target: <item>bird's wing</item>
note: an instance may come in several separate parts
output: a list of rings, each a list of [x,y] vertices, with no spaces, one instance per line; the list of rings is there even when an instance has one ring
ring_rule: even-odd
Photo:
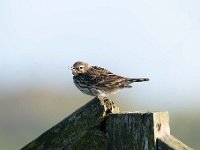
[[[91,74],[88,76],[92,77],[90,78],[94,86],[95,85],[97,87],[104,87],[109,88],[109,87],[111,88],[118,87],[122,87],[126,86],[124,85],[126,78],[119,76],[103,68],[95,66],[93,66],[91,70],[87,73]]]
[[[90,74],[92,72],[96,74],[106,75],[109,74],[113,74],[113,73],[104,68],[102,68],[97,66],[93,66],[92,66],[90,71],[89,69]]]

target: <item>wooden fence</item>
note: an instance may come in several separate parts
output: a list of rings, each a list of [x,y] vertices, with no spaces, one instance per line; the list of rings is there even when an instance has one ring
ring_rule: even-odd
[[[132,112],[126,113],[120,112],[118,107],[113,103],[115,102],[97,97],[92,100],[77,110],[62,121],[25,146],[22,150],[65,150],[193,150],[181,142],[171,135],[170,136],[169,117],[168,112]]]

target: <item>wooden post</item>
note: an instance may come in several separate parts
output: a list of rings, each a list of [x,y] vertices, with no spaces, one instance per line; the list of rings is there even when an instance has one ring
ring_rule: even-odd
[[[111,101],[100,97],[96,97],[85,105],[76,111],[59,123],[44,133],[36,139],[21,149],[24,150],[44,150],[48,149],[53,150],[64,150],[62,149],[71,150],[157,150],[193,150],[170,135],[169,120],[168,112],[140,112],[120,113],[118,107]]]
[[[180,141],[176,139],[176,138],[171,135],[165,135],[165,136],[158,138],[157,143],[157,150],[191,150],[193,149],[189,147]]]
[[[119,108],[115,106],[115,104],[107,99],[98,98],[96,97],[85,105],[73,113],[65,119],[50,129],[33,141],[21,149],[24,150],[44,150],[48,149],[55,150],[72,149],[76,150],[78,149],[82,150],[87,149],[97,149],[101,150],[102,149],[106,149],[107,143],[104,131],[104,127],[103,122],[104,124],[104,118],[110,113],[116,112],[118,113],[119,112]]]
[[[121,149],[146,150],[150,150],[155,149],[156,145],[156,140],[158,137],[162,137],[164,135],[170,135],[168,112],[151,112],[143,113],[137,112],[135,113],[126,113],[114,114],[110,114],[107,121],[106,122],[106,131],[108,135],[109,150],[110,149],[116,150]]]

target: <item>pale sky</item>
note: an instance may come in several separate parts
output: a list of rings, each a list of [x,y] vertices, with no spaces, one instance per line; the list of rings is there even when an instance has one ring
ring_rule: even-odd
[[[82,60],[94,65],[102,66],[113,72],[124,76],[133,77],[148,77],[152,80],[147,84],[139,84],[135,85],[134,94],[140,92],[137,95],[147,103],[149,99],[158,102],[162,99],[167,103],[178,103],[184,101],[182,105],[186,105],[198,102],[200,90],[200,41],[200,1],[194,1],[179,0],[161,1],[157,0],[149,1],[145,0],[139,1],[133,1],[129,0],[125,1],[116,0],[110,1],[106,0],[98,1],[72,1],[60,0],[56,1],[52,0],[10,0],[6,1],[0,1],[0,17],[1,21],[0,28],[0,72],[0,80],[2,88],[12,89],[16,87],[32,84],[45,84],[63,87],[70,85],[75,89],[73,85],[71,73],[66,68],[78,60]],[[126,95],[132,93],[132,90],[121,92]],[[186,101],[188,97],[192,97],[190,101]]]

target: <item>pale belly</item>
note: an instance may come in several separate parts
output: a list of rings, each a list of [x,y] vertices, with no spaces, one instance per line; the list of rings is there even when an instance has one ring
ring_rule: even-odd
[[[80,84],[78,84],[74,82],[74,83],[76,86],[82,93],[93,96],[104,95],[108,95],[116,93],[120,91],[120,89],[105,90],[102,89],[102,90],[92,87],[88,87],[84,85]]]

